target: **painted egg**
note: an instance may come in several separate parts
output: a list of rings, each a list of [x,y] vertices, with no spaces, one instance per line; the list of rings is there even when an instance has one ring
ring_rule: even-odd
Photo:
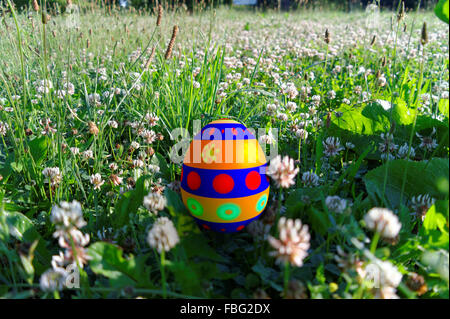
[[[267,163],[265,155],[254,134],[242,124],[236,121],[227,119],[220,119],[212,122],[203,127],[199,133],[195,136],[186,153],[182,167],[181,186],[182,200],[194,219],[202,228],[219,232],[234,232],[242,230],[246,225],[260,216],[267,204],[269,193],[269,180],[266,174]]]

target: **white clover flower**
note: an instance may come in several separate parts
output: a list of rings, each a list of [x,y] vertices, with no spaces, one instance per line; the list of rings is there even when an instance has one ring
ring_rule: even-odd
[[[156,126],[159,120],[159,118],[156,114],[152,113],[147,113],[145,116],[145,120],[148,122],[150,127]]]
[[[380,208],[377,207],[370,209],[364,217],[364,220],[368,228],[379,233],[382,237],[391,239],[396,237],[398,235],[402,225],[399,221],[398,217],[390,210],[385,208]]]
[[[278,222],[279,240],[271,236],[268,237],[269,244],[276,250],[269,253],[270,255],[275,257],[277,262],[283,264],[288,261],[292,266],[302,267],[304,258],[308,255],[308,250],[310,246],[310,236],[307,225],[303,225],[300,219],[292,220],[294,219],[286,219],[285,217],[281,217]]]
[[[269,115],[274,115],[276,113],[277,109],[277,105],[273,103],[269,104],[267,104],[266,108],[268,116]]]
[[[315,187],[319,185],[319,177],[313,172],[304,172],[302,176],[302,183],[303,183],[305,187]]]
[[[327,196],[325,200],[325,203],[329,211],[335,212],[338,213],[343,213],[347,206],[347,204],[346,200],[341,198],[338,196]]]
[[[80,152],[78,147],[70,147],[70,150],[73,155],[78,155]]]
[[[143,162],[141,159],[136,159],[132,161],[132,166],[136,168],[137,166],[137,168],[141,168],[145,166],[144,160]]]
[[[270,176],[274,180],[278,187],[288,188],[295,184],[295,177],[299,171],[299,168],[294,168],[294,163],[293,159],[289,158],[289,156],[285,156],[282,160],[280,154],[278,156],[271,160],[268,168],[266,174]]]
[[[88,159],[92,159],[94,158],[93,151],[91,150],[87,150],[83,152],[82,153],[83,158],[87,160]]]
[[[355,147],[355,145],[353,143],[349,142],[348,141],[345,145],[347,149],[354,149]]]
[[[174,226],[172,221],[166,217],[159,217],[155,222],[149,232],[147,238],[149,245],[154,248],[160,253],[163,251],[168,251],[178,244],[180,240],[176,229]]]
[[[381,75],[378,79],[377,82],[380,87],[384,87],[386,85],[387,81],[385,77],[383,76],[385,75]]]
[[[290,83],[282,84],[281,89],[282,89],[282,93],[287,95],[289,99],[293,99],[298,96],[298,92],[297,90],[294,83],[288,82]]]
[[[114,120],[109,120],[107,123],[108,127],[109,125],[110,127],[116,129],[114,128],[118,128],[118,122]]]
[[[57,269],[50,269],[43,273],[40,278],[40,289],[45,292],[48,292],[61,291],[64,287],[68,274],[64,269],[60,268],[55,268]]]
[[[55,186],[59,185],[62,179],[62,176],[59,167],[46,167],[42,172],[42,173],[46,178],[46,182],[50,183],[51,186]]]
[[[307,139],[309,134],[306,130],[301,128],[301,129],[296,130],[295,135],[296,133],[296,136],[302,140],[306,140]]]
[[[99,106],[101,104],[100,100],[101,98],[99,94],[97,93],[93,93],[88,95],[88,99],[89,105],[95,106]]]
[[[267,134],[260,136],[258,140],[259,140],[259,143],[264,144],[268,144],[270,145],[275,144],[276,140],[273,134],[271,129],[270,129]]]
[[[288,121],[289,118],[287,114],[283,113],[282,114],[281,112],[277,114],[277,118],[282,121],[284,122]]]
[[[381,153],[381,158],[385,160],[390,160],[395,159],[395,156],[393,155],[398,148],[398,145],[394,143],[394,138],[392,134],[388,133],[386,134],[383,133],[380,135],[383,142],[379,143],[379,147],[378,149]]]
[[[402,159],[404,159],[408,158],[408,151],[409,153],[409,158],[414,158],[415,156],[415,149],[411,146],[410,150],[409,151],[409,146],[406,142],[404,145],[400,146],[399,150],[398,148],[397,156]]]
[[[380,274],[380,285],[384,287],[392,287],[396,288],[401,282],[402,278],[402,274],[398,271],[397,267],[392,264],[391,262],[387,261],[379,261],[377,264],[381,271]]]
[[[294,112],[295,112],[297,108],[297,104],[294,102],[291,101],[286,104],[286,109],[290,111],[289,112],[293,113]]]
[[[313,105],[315,106],[319,106],[321,99],[320,95],[313,95],[311,99]]]
[[[336,98],[336,92],[333,90],[331,90],[327,93],[328,99],[332,100]]]
[[[436,139],[432,137],[436,132],[436,130],[434,127],[432,133],[428,136],[423,136],[418,133],[416,133],[416,136],[420,139],[421,143],[418,147],[426,151],[430,152],[438,146],[437,141]]]
[[[156,214],[164,209],[167,203],[166,199],[163,195],[156,192],[151,192],[146,196],[144,197],[143,202],[144,207],[146,208],[152,213]]]
[[[151,144],[156,140],[157,136],[155,132],[153,130],[143,129],[140,133],[139,135],[144,138],[144,139],[147,144]]]
[[[7,133],[9,129],[9,127],[8,123],[0,121],[0,135],[2,136],[6,136]]]
[[[131,148],[135,150],[139,149],[140,148],[140,144],[138,143],[139,142],[133,141],[131,143]]]
[[[83,214],[82,212],[81,205],[78,201],[74,200],[71,203],[63,201],[58,205],[54,205],[52,208],[50,219],[53,224],[55,224],[57,230],[62,230],[69,231],[74,228],[80,228],[84,227],[87,223],[83,218]]]
[[[428,194],[420,194],[422,195],[414,196],[412,197],[410,207],[414,210],[415,214],[419,216],[423,222],[430,207],[437,201]]]
[[[339,154],[340,150],[341,151],[345,149],[341,146],[339,138],[335,137],[329,137],[324,141],[322,142],[324,149],[323,151],[326,157],[333,157]]]
[[[97,173],[90,176],[90,182],[93,186],[94,184],[94,190],[99,190],[104,183],[104,181],[99,173]]]

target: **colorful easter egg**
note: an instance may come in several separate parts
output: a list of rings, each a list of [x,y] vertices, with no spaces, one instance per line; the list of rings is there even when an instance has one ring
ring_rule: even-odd
[[[269,193],[269,180],[266,174],[267,163],[265,155],[254,134],[244,125],[236,121],[228,119],[220,119],[212,122],[203,127],[199,133],[195,136],[186,153],[182,167],[181,186],[181,191],[183,202],[200,227],[219,232],[234,232],[242,230],[246,225],[260,216],[267,204]]]

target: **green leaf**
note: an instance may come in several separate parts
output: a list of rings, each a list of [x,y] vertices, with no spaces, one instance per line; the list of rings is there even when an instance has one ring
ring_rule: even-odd
[[[263,262],[260,258],[257,263],[252,267],[252,270],[259,275],[263,283],[269,284],[272,288],[280,292],[284,289],[277,283],[274,281],[279,277],[279,273],[272,268],[271,267],[267,267],[263,265]]]
[[[425,251],[422,256],[422,262],[429,267],[438,274],[439,274],[441,278],[448,282],[449,282],[449,252],[445,250],[441,249],[436,251]],[[448,245],[447,248],[448,250]]]
[[[449,24],[449,0],[439,0],[434,10],[437,17],[448,24]]]
[[[4,176],[3,177],[3,181],[6,183],[7,180],[12,173],[13,171],[11,164],[15,162],[15,157],[14,153],[8,153],[4,155],[6,155],[6,159],[2,162],[0,162],[0,175]],[[4,153],[0,151],[0,154]]]
[[[29,142],[28,144],[30,149],[30,153],[36,165],[39,165],[45,158],[47,154],[48,143],[47,142],[47,137],[45,136],[41,136],[43,137],[36,138]]]
[[[337,109],[337,111],[342,112],[342,117],[332,117],[331,123],[337,128],[354,134],[363,135],[372,135],[384,132],[389,128],[390,124],[387,113],[379,103],[371,103],[363,107],[355,107],[347,105],[344,105]]]
[[[326,186],[319,186],[321,187],[305,188],[298,188],[291,192],[287,198],[286,202],[287,212],[288,217],[294,217],[295,212],[302,210],[307,204],[305,202],[309,201],[313,202],[320,201],[323,195],[328,193]]]
[[[423,224],[424,229],[428,231],[434,230],[438,229],[442,231],[445,231],[445,227],[447,223],[447,220],[445,215],[441,212],[440,211],[444,205],[448,207],[448,201],[439,201],[430,207],[426,214]],[[437,209],[437,207],[441,208],[441,209]]]
[[[394,101],[393,107],[389,101],[380,100],[376,102],[370,103],[362,107],[356,107],[344,105],[336,110],[342,112],[342,117],[332,117],[331,125],[329,130],[329,134],[340,138],[342,143],[349,141],[355,145],[355,151],[362,154],[366,149],[368,144],[381,142],[380,133],[387,133],[391,127],[391,119],[395,124],[395,131],[394,135],[396,143],[402,145],[409,142],[411,131],[417,111],[407,106],[406,102],[399,98]],[[448,120],[444,121],[439,120],[426,115],[417,114],[415,132],[436,128],[438,132],[438,136],[443,136],[448,130],[449,125]],[[378,151],[369,153],[367,158],[372,159],[380,159]],[[448,138],[443,142],[448,144]]]
[[[181,199],[180,195],[169,188],[167,186],[164,191],[165,196],[167,201],[167,207],[171,207],[176,213],[187,213],[187,209],[186,209],[184,204]]]
[[[449,116],[449,99],[440,99],[438,104],[438,108],[441,113],[446,117],[448,118]]]
[[[170,173],[169,168],[166,161],[162,155],[158,153],[156,153],[152,158],[150,162],[150,163],[159,167],[160,169],[159,173],[167,180],[170,180]]]
[[[145,181],[151,177],[149,176],[142,176],[137,180],[134,191],[133,189],[123,194],[121,198],[118,201],[115,207],[114,217],[113,217],[112,221],[115,227],[119,228],[127,224],[130,218],[130,214],[136,214],[139,207],[143,204],[143,199],[147,194],[145,185]]]
[[[338,191],[339,187],[344,179],[346,178],[348,181],[352,181],[356,174],[363,161],[370,152],[372,151],[373,147],[372,145],[369,145],[358,158],[357,161],[353,162],[345,171],[334,184],[332,189],[329,193],[329,195],[333,195]]]
[[[326,278],[324,272],[324,265],[322,262],[317,269],[316,272],[316,280],[321,284],[325,284],[326,280]]]
[[[23,167],[23,165],[19,162],[12,162],[10,165],[13,170],[17,173],[20,173],[22,171]]]
[[[32,264],[32,260],[26,256],[24,255],[20,255],[21,262],[24,270],[24,278],[27,282],[27,283],[31,284],[33,283],[34,273],[34,268]]]
[[[122,257],[122,249],[112,244],[104,242],[97,242],[88,247],[88,255],[92,258],[89,262],[90,267],[94,273],[102,275],[110,279],[110,282],[113,287],[134,286],[145,287],[150,286],[149,267],[143,267],[142,260],[139,263],[132,254],[128,258]]]
[[[199,276],[193,268],[189,265],[182,261],[178,262],[173,262],[168,265],[168,268],[174,273],[176,282],[180,285],[181,289],[184,294],[193,295],[203,295],[202,290],[201,281]]]
[[[4,211],[3,213],[6,218],[6,223],[8,226],[10,235],[23,242],[32,244],[33,242],[38,241],[35,253],[36,257],[33,261],[33,266],[35,269],[37,274],[40,274],[47,269],[51,259],[51,253],[46,249],[45,241],[40,235],[35,228],[31,220],[24,215],[18,212],[10,212]]]
[[[207,243],[207,240],[205,236],[201,234],[191,234],[185,237],[181,244],[185,251],[188,259],[195,257],[200,257],[211,260],[217,262],[224,262],[227,260],[217,253],[215,249],[211,248]]]
[[[403,199],[403,204],[413,196],[424,194],[428,194],[436,199],[440,199],[445,196],[440,192],[436,181],[441,178],[448,178],[449,174],[449,164],[447,159],[438,158],[434,158],[429,161],[425,161],[415,162],[411,161],[407,164],[407,160],[394,160],[368,172],[363,179],[368,193],[372,200],[376,203],[385,196],[388,205],[392,208],[398,207],[400,203],[400,198],[404,172],[407,167],[406,180]],[[386,173],[388,177],[385,191],[383,195],[384,178]],[[386,165],[388,165],[388,169],[386,172]]]

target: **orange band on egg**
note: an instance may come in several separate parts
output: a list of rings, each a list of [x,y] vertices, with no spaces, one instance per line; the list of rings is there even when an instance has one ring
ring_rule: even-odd
[[[182,200],[191,213],[192,215],[201,220],[219,223],[231,223],[243,221],[250,219],[260,214],[264,209],[267,204],[270,186],[265,189],[265,190],[257,194],[251,196],[236,198],[212,198],[197,196],[185,191],[186,190],[181,189]]]

